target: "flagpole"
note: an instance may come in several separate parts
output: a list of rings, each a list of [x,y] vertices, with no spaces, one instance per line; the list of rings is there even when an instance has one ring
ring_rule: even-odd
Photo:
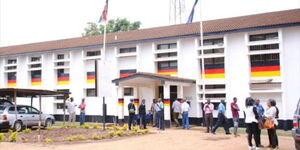
[[[202,11],[201,7],[202,9],[202,1],[204,0],[200,0],[200,42],[201,46],[200,44],[201,54],[201,71],[202,87],[202,99],[204,103],[205,99],[205,70],[204,66],[205,68],[204,61],[204,56],[203,41],[203,24]]]

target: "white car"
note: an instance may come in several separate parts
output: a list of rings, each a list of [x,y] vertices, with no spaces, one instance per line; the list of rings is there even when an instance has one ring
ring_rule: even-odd
[[[26,127],[29,127],[38,126],[40,117],[39,114],[40,112],[35,108],[30,106],[24,105],[17,105],[17,115],[15,113],[15,109],[14,105],[0,105],[0,130],[3,129],[12,129],[16,131],[20,131]],[[55,120],[53,115],[47,114],[43,114],[42,112],[41,117],[41,126],[48,127],[53,125]],[[17,120],[16,117],[16,115],[17,116]]]

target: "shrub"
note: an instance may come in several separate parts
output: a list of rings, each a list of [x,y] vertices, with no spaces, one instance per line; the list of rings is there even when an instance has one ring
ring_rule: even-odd
[[[119,136],[120,136],[124,135],[124,131],[122,130],[120,130],[115,133]]]
[[[137,132],[138,131],[138,127],[136,125],[134,128],[133,126],[133,131]]]
[[[9,129],[8,132],[10,134],[14,133],[13,132],[13,130]]]
[[[135,131],[131,131],[130,130],[129,135],[135,135],[137,133]]]
[[[39,129],[35,130],[38,132],[41,130]]]
[[[0,142],[3,142],[5,139],[5,137],[3,133],[0,133]]]
[[[71,137],[67,137],[66,140],[71,142],[75,140],[77,137],[78,136],[69,136]]]
[[[94,124],[91,126],[95,129],[100,129],[101,128],[99,124]]]
[[[137,133],[142,134],[146,133],[145,132],[144,130],[138,130]]]
[[[11,133],[11,135],[9,137],[8,141],[11,142],[16,142],[17,136],[18,136],[18,132],[15,132]]]
[[[76,128],[78,126],[74,124],[70,124],[69,127],[72,128]]]
[[[146,133],[149,133],[151,131],[148,129],[144,129],[145,134]]]
[[[55,128],[51,127],[45,127],[45,130],[53,130]]]
[[[92,137],[93,140],[100,140],[102,137],[96,134],[93,134]]]
[[[80,135],[78,137],[79,140],[86,140],[88,138],[84,137],[86,136]]]
[[[126,131],[128,129],[128,125],[126,124],[124,124],[122,128],[124,128],[122,129]]]
[[[49,143],[53,143],[53,140],[49,138],[45,138],[44,141],[44,142]]]
[[[83,124],[85,125],[81,125],[80,128],[89,129],[89,125],[87,124]]]
[[[31,133],[33,131],[29,128],[27,128],[21,132],[25,133]]]
[[[112,137],[116,135],[115,131],[112,131],[108,132],[108,134]]]
[[[101,138],[104,139],[108,137],[106,135],[102,135]]]
[[[68,127],[65,125],[63,125],[59,128],[64,129]]]

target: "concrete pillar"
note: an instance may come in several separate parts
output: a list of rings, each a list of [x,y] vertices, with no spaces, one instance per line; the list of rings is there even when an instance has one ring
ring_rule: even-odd
[[[134,99],[134,104],[136,109],[135,113],[138,114],[139,98],[138,95],[138,87],[134,87],[133,89],[134,89],[133,93]]]
[[[183,87],[184,86],[180,85],[178,86],[177,87],[177,96],[179,99],[183,99]]]
[[[171,121],[170,106],[170,85],[168,84],[166,84],[162,87],[164,88],[163,92],[164,90],[164,95],[163,99],[164,103],[164,114],[165,126],[166,128],[170,128],[171,126]]]
[[[124,91],[122,90],[124,90],[122,86],[118,86],[120,87],[117,87],[118,99],[118,121],[120,125],[122,125],[124,121],[124,100],[123,95]]]

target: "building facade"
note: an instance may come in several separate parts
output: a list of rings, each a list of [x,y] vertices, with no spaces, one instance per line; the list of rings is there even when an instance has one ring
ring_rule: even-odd
[[[231,119],[230,104],[233,98],[237,96],[239,106],[244,110],[244,102],[246,97],[259,98],[265,109],[267,100],[271,98],[276,100],[280,112],[279,116],[281,128],[291,128],[294,110],[300,97],[300,9],[291,10],[216,20],[204,21],[203,56],[200,44],[199,23],[177,25],[125,32],[111,33],[107,35],[107,46],[104,52],[102,46],[103,36],[85,37],[5,47],[0,47],[0,88],[22,88],[43,89],[63,91],[70,91],[76,102],[80,104],[81,98],[86,98],[87,108],[86,113],[88,121],[101,121],[102,111],[102,98],[106,98],[108,121],[116,121],[116,119],[125,119],[128,114],[127,106],[131,98],[135,99],[134,104],[138,106],[140,100],[145,99],[147,108],[149,111],[153,99],[160,98],[164,99],[166,125],[172,119],[170,106],[175,98],[185,98],[191,101],[190,120],[196,124],[201,124],[203,114],[202,107],[204,102],[203,95],[217,106],[221,99],[226,99],[227,115]],[[43,112],[53,114],[60,120],[63,113],[63,96],[54,98],[45,98],[42,108]],[[20,99],[19,102],[23,104],[30,104],[25,100]],[[202,58],[204,63],[204,76],[202,76]],[[97,84],[98,95],[96,96],[95,80]]]

